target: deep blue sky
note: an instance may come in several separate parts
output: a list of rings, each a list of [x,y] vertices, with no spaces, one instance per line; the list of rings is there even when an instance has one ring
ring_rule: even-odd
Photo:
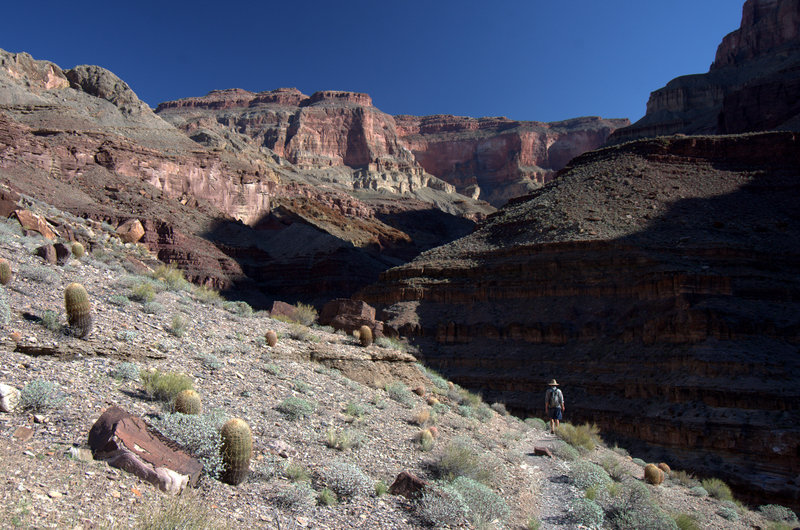
[[[202,95],[213,89],[236,87],[256,91],[295,86],[307,94],[326,89],[368,92],[379,109],[392,114],[450,114],[474,116],[507,116],[514,119],[548,121],[588,115],[637,119],[644,114],[648,94],[676,76],[707,71],[721,37],[739,27],[743,0],[459,0],[355,0],[256,2],[227,1],[85,2],[20,1],[6,7],[0,22],[0,48],[13,52],[26,51],[38,59],[49,59],[65,69],[80,64],[98,64],[121,76],[151,107],[170,99]]]

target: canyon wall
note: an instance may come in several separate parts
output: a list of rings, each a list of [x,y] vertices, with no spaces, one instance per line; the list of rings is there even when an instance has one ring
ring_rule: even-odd
[[[412,262],[382,273],[380,282],[362,291],[358,297],[380,308],[384,321],[417,340],[426,363],[458,382],[527,415],[543,415],[545,383],[554,377],[561,383],[567,400],[567,421],[597,423],[607,438],[620,441],[674,467],[728,480],[746,499],[800,505],[800,360],[796,354],[800,338],[800,206],[794,198],[800,190],[800,136],[796,133],[764,133],[755,135],[644,140],[581,155],[546,187],[501,209],[469,236],[426,252]]]
[[[665,87],[651,93],[644,117],[629,127],[619,129],[609,138],[609,144],[640,138],[679,133],[688,134],[727,134],[778,129],[785,130],[800,130],[800,0],[748,0],[744,3],[741,27],[724,38],[708,73],[683,76],[670,81]]]

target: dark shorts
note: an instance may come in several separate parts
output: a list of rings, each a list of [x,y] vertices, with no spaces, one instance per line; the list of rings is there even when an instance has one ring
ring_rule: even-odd
[[[562,418],[562,411],[560,407],[555,407],[557,408],[550,408],[550,418],[554,420],[559,420],[559,422]]]

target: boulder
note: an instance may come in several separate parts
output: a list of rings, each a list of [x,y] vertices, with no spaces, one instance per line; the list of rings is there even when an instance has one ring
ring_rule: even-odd
[[[35,250],[35,254],[43,259],[50,264],[57,264],[57,256],[55,248],[52,244],[47,244],[39,247]]]
[[[36,231],[46,238],[51,240],[55,240],[57,236],[53,230],[49,226],[45,219],[27,210],[21,210],[17,209],[13,213],[24,229]]]
[[[19,194],[11,190],[0,189],[0,217],[6,218],[13,214],[18,208]]]
[[[287,318],[285,319],[295,320],[297,308],[296,307],[285,302],[279,301],[274,301],[272,306],[270,310],[270,316],[275,317],[277,316]]]
[[[546,456],[551,458],[554,456],[553,455],[549,448],[545,447],[535,446],[533,450],[533,455],[536,456]]]
[[[53,247],[56,257],[56,263],[63,266],[68,262],[72,254],[70,248],[65,245],[61,243],[56,243]]]
[[[125,470],[158,487],[163,491],[174,494],[180,493],[187,485],[195,486],[203,467],[200,462],[179,449],[171,442],[149,428],[141,418],[132,415],[118,407],[113,406],[105,410],[89,432],[88,442],[95,459],[107,461],[111,466]]]
[[[378,337],[383,335],[383,323],[376,320],[376,313],[375,308],[362,301],[342,298],[332,300],[325,304],[319,316],[319,321],[321,325],[328,325],[338,330],[343,329],[349,334],[365,325],[373,331],[373,337]]]
[[[394,495],[400,495],[410,499],[420,496],[429,483],[407,471],[402,471],[396,478],[390,487],[389,492]]]
[[[139,220],[134,218],[122,223],[116,230],[117,233],[121,240],[126,243],[136,243],[144,236],[145,230],[142,224]]]
[[[15,411],[19,404],[20,398],[20,391],[15,387],[5,384],[0,384],[0,412],[10,413]]]

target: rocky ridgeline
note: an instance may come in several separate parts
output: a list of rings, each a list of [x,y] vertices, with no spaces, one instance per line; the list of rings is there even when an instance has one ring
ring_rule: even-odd
[[[797,133],[765,133],[745,136],[668,138],[642,140],[589,153],[574,160],[549,186],[500,210],[467,237],[425,253],[410,263],[383,273],[379,283],[364,290],[359,297],[383,309],[383,320],[404,334],[417,335],[426,362],[458,382],[527,413],[537,409],[546,378],[556,376],[570,397],[569,418],[593,421],[622,440],[643,442],[653,454],[688,462],[699,472],[720,475],[755,498],[797,503],[800,487],[796,480],[800,466],[797,442],[800,423],[797,346],[800,339],[798,206],[797,202],[800,143]]]
[[[724,38],[708,73],[683,76],[670,81],[665,87],[651,93],[645,116],[632,125],[618,130],[608,139],[611,144],[638,138],[678,133],[693,134],[725,134],[776,129],[800,131],[800,20],[800,0],[747,0],[744,5],[741,27]]]

